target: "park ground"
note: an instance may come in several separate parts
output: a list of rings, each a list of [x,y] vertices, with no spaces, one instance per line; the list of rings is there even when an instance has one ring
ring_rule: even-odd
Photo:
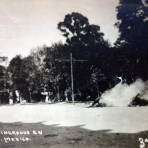
[[[139,148],[140,146],[139,138],[148,139],[148,107],[103,107],[105,108],[90,107],[89,108],[90,104],[79,103],[71,104],[66,103],[46,104],[38,103],[40,104],[24,104],[8,105],[0,106],[0,148],[60,148]],[[12,135],[12,131],[18,131],[20,135],[13,134]],[[23,141],[22,138],[28,138],[28,141]],[[25,131],[29,131],[29,135],[25,134]],[[148,143],[145,142],[145,147],[148,147]],[[15,141],[15,138],[19,138],[19,141]],[[38,131],[42,131],[39,135]]]

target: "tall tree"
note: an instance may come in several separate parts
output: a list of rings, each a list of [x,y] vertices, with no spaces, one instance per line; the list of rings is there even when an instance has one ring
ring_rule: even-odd
[[[88,18],[79,13],[73,12],[73,13],[65,15],[64,21],[63,21],[58,24],[58,29],[64,34],[62,35],[66,37],[66,42],[70,49],[73,53],[76,58],[82,58],[80,57],[86,58],[90,58],[90,56],[97,56],[97,52],[98,48],[102,48],[101,49],[109,46],[109,43],[103,39],[104,34],[100,31],[100,26],[99,26],[92,24],[89,23]]]
[[[147,68],[148,62],[148,28],[148,8],[144,4],[143,6],[142,0],[121,0],[119,1],[119,5],[117,8],[117,17],[118,21],[116,25],[119,29],[119,34],[120,32],[119,38],[118,38],[116,43],[116,47],[119,48],[123,49],[125,51],[120,50],[118,53],[119,56],[118,59],[120,58],[120,61],[122,61],[122,66],[125,69],[122,69],[123,73],[128,77],[128,76],[133,77],[133,81],[134,80],[138,77],[140,77],[144,79],[148,79],[148,72]],[[128,68],[128,73],[127,71]],[[122,56],[122,60],[121,59]]]
[[[61,43],[58,43],[54,44],[50,47],[45,48],[45,57],[44,61],[45,63],[45,67],[43,75],[44,79],[44,82],[48,91],[52,91],[54,93],[55,99],[62,99],[59,97],[64,95],[64,91],[69,87],[70,83],[70,64],[66,62],[62,62],[63,59],[65,59],[69,58],[69,52],[66,47],[66,46]]]
[[[104,35],[100,30],[100,26],[94,25],[95,24],[90,24],[88,18],[79,13],[73,12],[73,13],[65,15],[65,17],[63,21],[58,24],[58,29],[64,34],[62,35],[66,37],[66,45],[68,50],[69,48],[69,52],[72,52],[75,59],[83,59],[87,60],[87,62],[81,63],[73,63],[74,79],[74,85],[78,89],[74,91],[76,91],[80,90],[84,96],[82,97],[86,97],[88,90],[89,88],[90,90],[90,86],[91,72],[94,71],[90,69],[93,67],[95,69],[101,65],[100,61],[103,62],[100,60],[100,56],[105,53],[108,48],[109,50],[109,42],[104,39]],[[103,61],[106,59],[102,59]]]
[[[31,101],[32,92],[35,90],[37,90],[41,89],[41,74],[39,70],[38,69],[37,65],[35,65],[34,57],[30,56],[23,58],[19,57],[21,56],[16,56],[11,60],[9,65],[8,70],[10,73],[12,82],[11,89],[13,91],[18,90],[22,97],[29,102]]]
[[[23,78],[23,75],[21,74],[22,66],[22,61],[21,56],[18,55],[14,57],[10,62],[9,67],[8,65],[8,70],[11,74],[11,78],[13,83],[12,85],[14,86],[11,86],[15,89],[19,89],[18,90],[21,88],[23,81],[22,82]]]
[[[117,17],[118,21],[116,24],[116,25],[119,29],[120,35],[117,41],[117,44],[129,45],[127,46],[134,49],[134,50],[139,49],[143,49],[148,48],[148,43],[147,45],[148,39],[148,7],[145,7],[142,2],[142,0],[120,0],[119,5],[117,8]]]
[[[6,87],[6,68],[0,65],[0,90],[4,90]]]

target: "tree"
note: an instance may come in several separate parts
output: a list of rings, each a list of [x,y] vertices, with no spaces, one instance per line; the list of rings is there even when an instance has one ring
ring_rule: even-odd
[[[26,84],[26,88],[25,86],[23,90],[22,90],[25,97],[26,98],[28,99],[26,100],[30,102],[32,99],[32,95],[34,91],[40,92],[41,91],[42,79],[42,74],[39,70],[37,65],[36,65],[33,57],[31,56],[27,56],[29,57],[24,58],[22,64],[22,73],[24,76],[24,83]]]
[[[45,45],[43,45],[43,46],[32,49],[30,55],[33,59],[34,63],[38,68],[38,71],[39,69],[42,73],[42,69],[43,70],[45,65],[44,61],[45,57],[45,51],[47,50],[44,50],[48,47]]]
[[[6,82],[7,84],[6,76],[7,72],[6,74],[6,68],[5,67],[0,65],[0,90],[2,90],[6,89]]]
[[[12,86],[14,89],[18,89],[18,91],[21,87],[23,82],[22,83],[23,75],[21,74],[22,66],[22,61],[21,56],[18,55],[14,57],[10,62],[9,67],[8,65],[8,70],[11,74],[11,78],[13,83]]]
[[[73,69],[74,73],[74,84],[76,87],[75,92],[80,91],[83,96],[83,99],[87,97],[88,93],[87,93],[91,86],[90,87],[91,72],[92,72],[91,68],[98,69],[105,59],[100,60],[100,56],[106,52],[106,50],[108,50],[110,45],[109,44],[104,38],[104,34],[100,31],[100,26],[95,25],[89,23],[88,18],[79,13],[73,12],[73,13],[65,15],[65,17],[63,21],[58,24],[58,29],[62,32],[64,37],[66,37],[66,47],[70,50],[68,51],[73,53],[73,57],[76,59],[84,59],[88,61],[84,63],[74,63]],[[101,63],[98,62],[102,61],[101,62]]]
[[[148,47],[147,43],[148,41],[148,28],[147,30],[148,24],[148,7],[145,7],[142,2],[141,0],[120,0],[119,5],[117,8],[117,17],[118,21],[116,24],[116,25],[119,29],[120,35],[116,43],[125,45],[127,44],[129,48],[134,48],[134,50],[139,49],[144,49]]]
[[[44,58],[45,65],[43,74],[44,80],[44,82],[46,86],[47,91],[49,91],[53,92],[54,96],[54,100],[55,99],[61,100],[62,98],[60,97],[64,96],[64,94],[65,90],[69,87],[70,83],[70,65],[66,62],[61,62],[62,59],[65,59],[69,57],[69,52],[66,47],[66,46],[61,43],[57,43],[55,44],[54,44],[50,47],[45,48],[45,60]]]
[[[119,5],[117,8],[117,17],[118,21],[116,25],[119,29],[120,34],[115,45],[116,45],[116,47],[122,49],[118,51],[118,54],[122,63],[122,67],[124,67],[124,70],[122,69],[123,74],[127,77],[132,77],[133,81],[134,80],[138,77],[142,78],[143,79],[148,79],[148,72],[147,68],[148,62],[148,43],[147,45],[148,39],[148,8],[144,4],[143,6],[142,0],[120,0]],[[123,49],[124,51],[121,50]],[[122,56],[122,60],[121,59]]]
[[[89,23],[88,18],[79,13],[74,12],[70,14],[68,14],[66,15],[63,22],[60,22],[58,25],[58,29],[62,32],[64,37],[66,37],[66,43],[69,47],[71,51],[74,54],[75,58],[82,58],[80,57],[86,58],[90,58],[92,55],[95,56],[97,55],[97,50],[100,48],[105,48],[109,46],[109,43],[103,39],[104,34],[100,31],[100,26],[99,26],[92,24]]]
[[[9,65],[8,70],[10,72],[12,83],[11,87],[11,91],[13,91],[18,90],[22,98],[23,98],[29,102],[31,101],[32,97],[32,93],[34,90],[38,90],[37,91],[41,89],[41,82],[40,77],[41,79],[41,74],[38,69],[39,68],[35,65],[34,58],[31,56],[30,56],[23,58],[19,57],[21,56],[16,56],[11,60]]]
[[[5,104],[9,103],[9,96],[8,92],[9,84],[9,78],[8,80],[9,76],[8,78],[7,68],[3,66],[0,65],[0,102],[1,104]]]

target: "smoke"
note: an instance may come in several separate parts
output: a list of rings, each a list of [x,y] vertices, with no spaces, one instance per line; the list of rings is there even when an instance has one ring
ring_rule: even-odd
[[[106,92],[102,94],[100,101],[100,103],[105,104],[107,106],[118,106],[122,107],[127,106],[133,101],[134,97],[138,95],[139,93],[140,97],[140,98],[148,100],[148,84],[147,82],[143,82],[141,79],[137,79],[135,82],[129,85],[121,82],[117,84],[114,88],[111,89],[106,91]]]
[[[146,82],[145,83],[145,87],[141,94],[141,99],[147,100],[148,102],[148,81]]]

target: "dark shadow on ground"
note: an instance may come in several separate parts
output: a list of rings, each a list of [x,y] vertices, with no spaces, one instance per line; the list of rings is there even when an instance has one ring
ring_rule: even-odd
[[[144,138],[148,138],[148,131],[143,132],[134,134],[120,133],[111,133],[110,129],[98,131],[94,131],[88,130],[82,128],[82,125],[78,126],[70,127],[60,127],[57,125],[49,125],[51,126],[40,124],[42,123],[24,123],[19,122],[15,123],[0,123],[0,148],[139,148],[139,144],[140,145],[138,140],[140,137]],[[4,138],[17,138],[27,137],[31,140],[28,142],[24,142],[19,139],[20,140],[19,142],[10,140],[8,139],[7,144],[4,139]],[[29,131],[29,135],[25,134],[21,134],[17,135],[16,134],[12,134],[12,131],[18,131],[18,132],[23,131],[21,132]],[[42,134],[40,134],[36,135],[35,132],[38,133],[38,131],[42,131]],[[9,130],[11,133],[8,133]],[[7,132],[7,133],[4,134],[4,132]]]

